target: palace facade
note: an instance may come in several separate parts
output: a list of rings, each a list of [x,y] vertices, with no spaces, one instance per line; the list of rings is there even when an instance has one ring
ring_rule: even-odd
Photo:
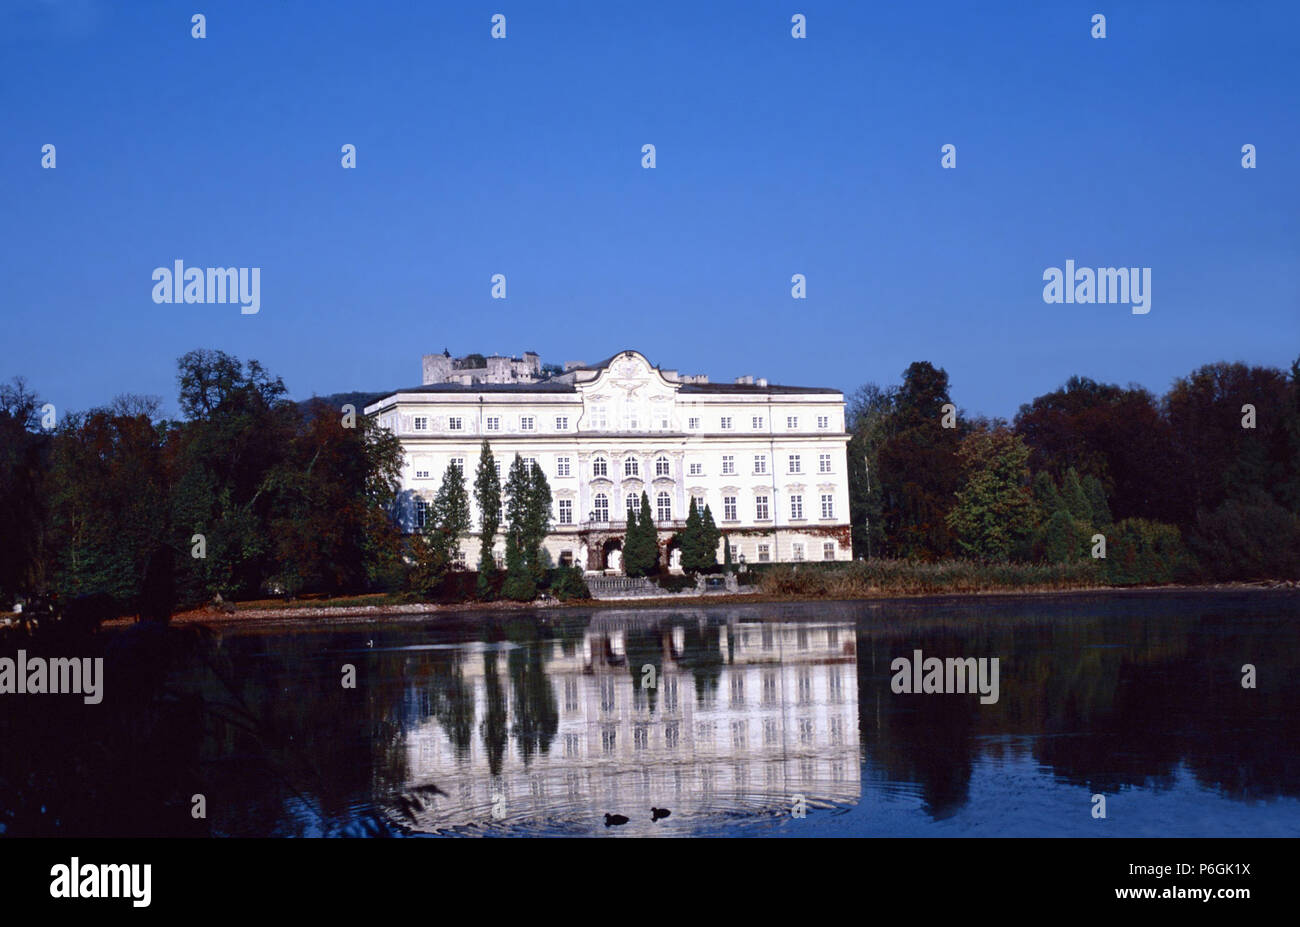
[[[544,469],[553,496],[552,529],[544,545],[554,564],[618,572],[627,511],[646,492],[657,522],[663,565],[677,568],[674,535],[684,526],[690,500],[709,507],[737,563],[851,559],[844,396],[836,389],[774,385],[750,376],[725,385],[655,367],[641,353],[627,349],[593,366],[571,362],[543,377],[537,355],[525,355],[526,364],[498,364],[499,376],[457,375],[450,363],[423,361],[424,385],[399,390],[367,406],[364,412],[400,438],[404,449],[401,516],[407,530],[419,529],[445,471],[453,460],[461,465],[471,499],[472,524],[480,523],[472,490],[482,440],[487,439],[504,477],[516,454]],[[473,535],[462,543],[460,559],[469,566],[478,561],[480,539]],[[493,540],[498,562],[504,555],[504,537]],[[486,369],[509,359],[486,358]]]

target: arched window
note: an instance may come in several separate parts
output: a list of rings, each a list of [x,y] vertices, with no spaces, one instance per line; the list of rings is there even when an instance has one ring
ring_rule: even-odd
[[[660,455],[655,462],[655,474],[657,477],[664,476],[669,476],[670,472],[670,462],[666,456]]]
[[[625,477],[639,477],[639,465],[638,460],[634,457],[629,457],[625,459]]]
[[[671,521],[672,517],[671,506],[671,499],[669,493],[665,492],[660,492],[657,497],[657,517],[658,521],[663,522]]]
[[[593,521],[600,523],[604,523],[609,521],[609,504],[608,497],[603,493],[597,493],[594,498],[593,507]]]
[[[606,458],[602,456],[596,456],[592,462],[592,473],[593,477],[604,477],[608,475],[608,468]]]

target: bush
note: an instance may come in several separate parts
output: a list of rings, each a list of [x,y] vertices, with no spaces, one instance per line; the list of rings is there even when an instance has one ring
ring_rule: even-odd
[[[1248,498],[1227,500],[1210,514],[1202,513],[1189,541],[1203,573],[1219,580],[1292,579],[1300,577],[1300,518],[1280,506],[1264,493],[1258,492]]]
[[[694,588],[696,584],[695,578],[689,575],[685,575],[666,574],[658,577],[656,581],[659,587],[669,592],[675,593]]]
[[[1057,564],[1031,564],[966,560],[948,560],[930,563],[918,561],[873,559],[869,561],[809,562],[796,565],[778,564],[762,569],[758,574],[758,584],[765,594],[809,596],[832,598],[854,598],[875,595],[917,595],[1035,589],[1053,590],[1094,586],[1103,582],[1099,561],[1089,559]]]
[[[550,571],[548,575],[549,590],[551,594],[562,601],[590,599],[591,595],[580,569],[576,567],[561,567]]]
[[[1114,525],[1107,537],[1106,559],[1102,563],[1102,570],[1107,582],[1116,585],[1128,585],[1152,583],[1168,583],[1189,579],[1195,570],[1177,527],[1170,524],[1135,518],[1122,520]]]

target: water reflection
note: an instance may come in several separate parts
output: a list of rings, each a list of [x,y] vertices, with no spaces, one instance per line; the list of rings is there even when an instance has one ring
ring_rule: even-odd
[[[623,832],[670,833],[702,816],[787,814],[798,796],[812,807],[851,803],[859,799],[856,643],[851,622],[771,623],[612,611],[597,614],[580,633],[509,650],[503,665],[497,650],[466,645],[444,685],[430,693],[426,718],[405,735],[406,762],[412,783],[437,783],[441,793],[426,792],[421,803],[400,803],[397,818],[404,828],[433,832],[468,827],[572,827],[585,832],[608,810],[631,818]],[[671,821],[651,822],[651,806],[670,807]]]
[[[1300,599],[1296,592],[1162,592],[1155,594],[737,606],[694,610],[505,612],[262,633],[141,630],[95,638],[93,648],[48,641],[51,651],[105,654],[105,699],[98,707],[52,697],[0,696],[0,833],[79,835],[765,834],[834,835],[1292,835],[1300,832]],[[929,656],[1000,659],[1000,699],[986,706],[974,695],[894,695],[891,661],[919,649]],[[1088,814],[1093,794],[1107,794],[1111,816],[1100,824]],[[208,818],[192,819],[189,800],[198,792],[207,797]],[[1244,664],[1256,666],[1257,688],[1240,686]],[[605,829],[606,812],[628,815],[627,826]],[[343,665],[355,667],[357,688],[339,684]],[[806,819],[790,814],[798,795],[808,804]],[[672,816],[652,823],[650,807],[671,808]]]

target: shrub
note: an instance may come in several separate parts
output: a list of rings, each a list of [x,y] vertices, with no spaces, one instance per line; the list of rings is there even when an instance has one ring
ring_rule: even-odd
[[[1177,526],[1144,519],[1132,518],[1115,523],[1107,537],[1106,559],[1102,563],[1102,570],[1107,582],[1118,585],[1128,585],[1150,583],[1168,583],[1188,578],[1192,573],[1192,564]]]
[[[552,595],[563,601],[579,599],[590,599],[591,595],[580,569],[576,567],[560,567],[549,572],[549,590]]]

